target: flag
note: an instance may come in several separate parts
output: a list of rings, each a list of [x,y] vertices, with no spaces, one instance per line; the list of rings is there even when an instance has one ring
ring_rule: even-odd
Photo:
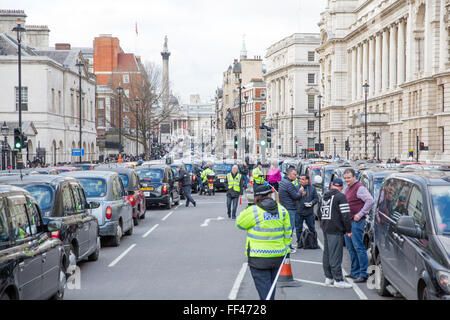
[[[135,28],[136,34],[138,37],[138,31],[137,22],[135,22]]]

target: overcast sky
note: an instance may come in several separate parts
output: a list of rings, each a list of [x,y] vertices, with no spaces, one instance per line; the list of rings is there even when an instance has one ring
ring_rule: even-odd
[[[125,52],[136,53],[141,56],[144,62],[149,61],[161,65],[161,52],[165,35],[169,37],[170,63],[170,79],[175,95],[180,96],[183,103],[188,102],[190,94],[199,93],[203,101],[213,98],[216,88],[222,85],[222,74],[239,54],[244,33],[249,57],[257,55],[264,57],[267,49],[270,45],[296,32],[319,32],[318,24],[321,13],[324,9],[326,0],[130,0],[126,1],[112,0],[83,0],[73,1],[39,0],[1,0],[1,9],[24,9],[27,16],[27,24],[49,25],[50,31],[50,46],[60,42],[69,43],[73,46],[92,47],[94,38],[100,34],[111,34],[120,39],[121,47]],[[136,38],[135,25],[137,21],[139,36]]]

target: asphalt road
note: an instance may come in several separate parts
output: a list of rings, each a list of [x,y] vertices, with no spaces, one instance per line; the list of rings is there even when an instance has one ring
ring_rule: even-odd
[[[149,299],[154,300],[259,300],[244,254],[246,233],[235,228],[235,221],[227,218],[224,193],[217,193],[213,197],[193,195],[197,202],[197,209],[192,206],[186,208],[182,199],[181,205],[168,210],[164,209],[152,209],[147,211],[145,219],[135,226],[133,235],[123,237],[119,248],[103,246],[101,250],[99,260],[95,262],[81,262],[73,281],[69,282],[65,294],[65,300],[93,299],[106,300],[145,300]],[[299,250],[291,256],[291,264],[294,278],[300,281],[301,286],[293,288],[277,288],[276,300],[318,300],[341,299],[348,300],[371,299],[382,299],[372,290],[368,289],[366,284],[357,284],[354,289],[338,289],[323,286],[324,277],[321,264],[322,250]],[[349,271],[349,257],[344,249],[344,271]],[[245,208],[245,203],[238,210]]]

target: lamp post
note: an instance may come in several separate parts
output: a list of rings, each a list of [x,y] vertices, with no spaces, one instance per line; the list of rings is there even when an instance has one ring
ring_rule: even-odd
[[[1,128],[1,132],[4,137],[4,139],[2,151],[2,170],[6,170],[7,157],[7,153],[8,147],[7,149],[8,144],[7,141],[7,137],[9,133],[9,128],[5,120],[4,123],[2,127]],[[9,160],[9,157],[8,158]]]
[[[13,32],[16,32],[17,36],[18,48],[18,100],[19,122],[19,127],[20,133],[22,136],[22,93],[21,70],[21,51],[22,33],[26,32],[26,30],[21,24],[21,20],[19,19],[16,21],[18,22],[17,26],[12,29]],[[18,168],[21,169],[23,164],[22,159],[22,154],[21,150],[18,150],[17,160]]]
[[[379,134],[377,133],[376,137],[377,149],[377,160],[379,163],[380,159],[380,142],[381,138]]]
[[[121,97],[123,89],[123,87],[119,85],[117,88],[118,93],[119,97],[119,156],[122,152],[122,104]]]
[[[247,131],[247,117],[245,117],[245,122],[246,122],[245,126],[244,137],[244,158],[245,158],[248,151],[247,150],[247,141],[246,137]],[[249,96],[247,95],[244,96],[245,104],[245,113],[247,113],[247,107]]]
[[[82,161],[82,155],[81,157],[82,151],[82,103],[82,86],[81,88],[82,81],[81,83],[82,77],[82,67],[84,67],[84,64],[80,61],[78,61],[76,65],[78,67],[79,81],[79,140],[80,150],[79,163],[83,162]],[[55,155],[56,153],[56,147],[55,149]]]
[[[239,151],[242,150],[241,136],[242,120],[242,112],[241,108],[242,104],[242,80],[241,75],[242,71],[241,64],[238,62],[236,60],[233,68],[233,72],[235,75],[239,82],[239,88],[238,86],[239,92],[239,140],[238,138],[239,144]],[[242,152],[239,152],[239,155],[242,155]]]
[[[291,133],[292,147],[292,156],[295,156],[294,148],[295,144],[294,135],[294,112],[295,108],[292,106],[290,110],[291,110],[291,126],[292,124]]]
[[[368,115],[367,110],[367,101],[369,89],[370,85],[366,82],[363,86],[365,94],[365,155],[366,161],[368,158],[368,124],[367,119]]]
[[[337,141],[335,137],[333,140],[334,148],[334,158],[336,158],[336,145]]]
[[[136,160],[139,156],[138,141],[138,112],[140,101],[140,99],[136,98],[135,97],[136,111],[136,129]]]
[[[323,97],[323,96],[319,94],[318,96],[319,106],[318,114],[319,122],[319,138],[318,136],[319,142],[319,156],[321,156],[322,147],[321,140],[321,120],[322,116],[321,111],[321,100]]]

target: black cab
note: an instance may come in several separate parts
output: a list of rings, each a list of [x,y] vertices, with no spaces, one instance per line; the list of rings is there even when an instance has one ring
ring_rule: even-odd
[[[375,257],[379,272],[379,279],[378,294],[385,295],[397,291],[407,299],[450,299],[450,175],[440,172],[417,172],[396,173],[387,177],[382,186],[377,205],[375,220]]]
[[[100,248],[99,228],[97,218],[90,214],[90,209],[100,205],[94,202],[91,204],[87,203],[85,194],[82,186],[76,179],[57,175],[33,175],[29,176],[24,176],[21,180],[16,177],[12,178],[0,177],[0,183],[6,183],[24,188],[35,198],[41,210],[44,224],[49,224],[50,222],[57,221],[61,222],[61,230],[52,234],[52,236],[61,239],[64,245],[64,250],[63,265],[67,273],[73,272],[77,262],[86,258],[93,261],[98,259]]]
[[[0,300],[24,299],[30,300],[54,298],[63,299],[66,278],[63,266],[63,247],[60,240],[49,236],[48,232],[59,232],[61,224],[57,222],[45,225],[41,215],[39,207],[30,193],[23,189],[14,186],[0,185]]]

